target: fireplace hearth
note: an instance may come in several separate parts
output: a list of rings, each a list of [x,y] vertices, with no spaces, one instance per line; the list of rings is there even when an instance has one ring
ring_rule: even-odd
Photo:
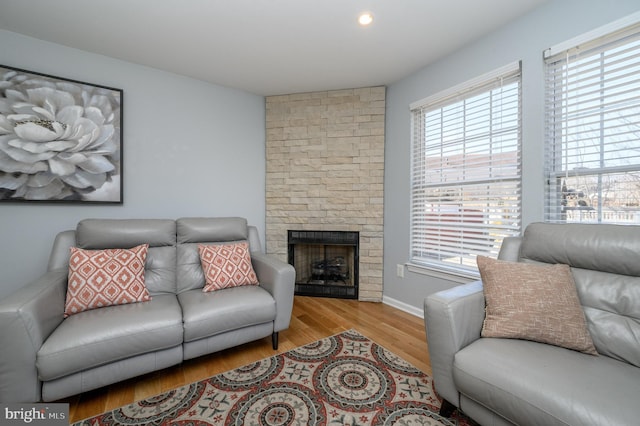
[[[346,231],[308,231],[288,230],[288,262],[295,267],[296,274],[295,295],[358,299],[358,279],[359,233]]]

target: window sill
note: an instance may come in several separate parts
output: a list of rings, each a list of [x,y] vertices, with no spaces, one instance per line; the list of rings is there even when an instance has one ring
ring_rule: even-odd
[[[465,284],[480,279],[480,276],[478,272],[475,273],[471,271],[468,272],[464,271],[449,271],[412,263],[408,263],[406,264],[408,271],[454,282],[461,284]]]

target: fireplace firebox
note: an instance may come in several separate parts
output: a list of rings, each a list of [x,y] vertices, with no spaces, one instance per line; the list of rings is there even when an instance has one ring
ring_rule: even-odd
[[[358,299],[359,233],[346,231],[308,231],[288,230],[288,263],[294,266],[296,273],[295,294],[307,296],[330,297],[350,299]]]

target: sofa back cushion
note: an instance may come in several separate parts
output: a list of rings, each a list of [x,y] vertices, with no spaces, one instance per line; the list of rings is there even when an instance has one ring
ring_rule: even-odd
[[[571,266],[579,297],[584,310],[591,336],[598,352],[640,367],[640,274],[640,226],[597,224],[564,224],[532,223],[525,229],[520,248],[519,260],[525,262],[559,263]]]
[[[149,245],[145,269],[145,285],[151,295],[176,292],[176,221],[165,219],[86,219],[79,222],[76,229],[76,244],[79,248],[93,250],[124,248],[128,249],[144,243]]]
[[[225,243],[247,241],[249,236],[248,228],[246,219],[235,217],[222,217],[220,218],[181,218],[176,221],[177,231],[177,273],[178,293],[190,290],[203,288],[205,284],[205,279],[198,250],[198,244],[221,244]]]

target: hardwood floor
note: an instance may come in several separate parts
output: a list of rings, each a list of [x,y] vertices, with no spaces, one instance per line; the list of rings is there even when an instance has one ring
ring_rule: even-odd
[[[423,320],[405,312],[381,303],[360,302],[353,300],[322,298],[296,296],[290,328],[280,333],[278,354],[352,328],[400,356],[428,374],[431,374]],[[271,339],[269,337],[261,340],[192,360],[185,361],[180,365],[122,382],[60,401],[70,403],[70,422],[75,422],[141,399],[147,398],[174,388],[212,376],[276,354],[271,347]]]

